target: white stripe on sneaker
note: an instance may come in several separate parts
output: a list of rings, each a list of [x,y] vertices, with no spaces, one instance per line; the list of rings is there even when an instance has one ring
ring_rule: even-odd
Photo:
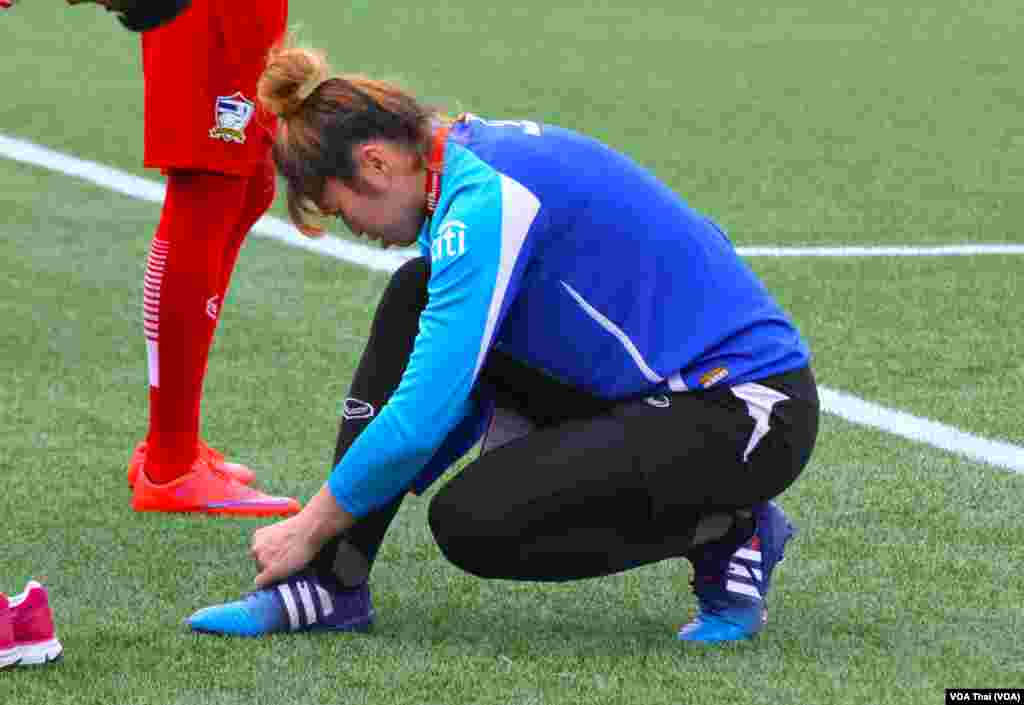
[[[726,584],[726,590],[732,592],[746,595],[757,599],[761,599],[761,594],[754,586],[736,581],[730,580]]]
[[[299,629],[300,625],[296,604],[289,585],[286,583],[278,586],[278,590],[284,603],[289,618],[290,628],[294,631]]]
[[[732,575],[749,580],[756,580],[760,582],[762,578],[762,573],[760,569],[754,568],[741,564],[735,563],[731,563],[728,572]]]
[[[740,577],[749,579],[752,578],[760,582],[762,579],[762,573],[761,569],[756,568],[733,562],[729,567],[729,573]]]
[[[324,589],[318,582],[315,587],[323,612],[325,618],[330,616],[334,611],[333,599],[328,591]]]
[[[740,558],[753,562],[761,563],[762,559],[762,555],[760,551],[755,551],[741,546],[735,553],[734,556]]]
[[[319,621],[312,598],[308,582],[301,580],[295,583],[306,615],[307,626],[313,625]]]

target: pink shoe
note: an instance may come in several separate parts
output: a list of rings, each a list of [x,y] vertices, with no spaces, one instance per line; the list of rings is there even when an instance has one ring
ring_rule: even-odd
[[[46,588],[37,581],[31,580],[21,594],[10,598],[9,603],[12,618],[14,643],[21,665],[42,665],[58,660],[63,652],[63,648],[56,636]]]
[[[0,592],[0,671],[17,665],[20,660],[19,652],[15,645],[13,627],[12,615],[9,605],[8,597]]]

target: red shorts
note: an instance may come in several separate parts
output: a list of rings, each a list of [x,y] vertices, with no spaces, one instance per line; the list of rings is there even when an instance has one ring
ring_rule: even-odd
[[[145,166],[155,168],[200,170],[242,176],[252,175],[266,161],[276,128],[276,118],[261,108],[256,99],[256,85],[271,46],[282,37],[286,28],[288,0],[250,0],[242,5],[232,0],[193,0],[191,7],[170,24],[142,34],[142,48],[145,89]]]

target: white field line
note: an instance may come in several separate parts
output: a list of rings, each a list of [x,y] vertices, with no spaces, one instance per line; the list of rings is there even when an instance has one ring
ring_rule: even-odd
[[[961,256],[1000,254],[1007,255],[1024,254],[1024,244],[962,244],[947,246],[884,246],[872,247],[850,246],[820,247],[742,247],[735,248],[742,255],[748,257],[916,257]]]
[[[818,387],[823,410],[853,423],[879,429],[901,437],[926,444],[983,462],[1024,474],[1024,448],[1005,442],[989,440],[960,430],[950,426],[862,400],[847,394],[823,387]]]
[[[0,135],[0,155],[13,160],[76,177],[104,188],[138,199],[162,203],[166,187],[161,183],[142,178],[101,164],[80,159],[25,141]],[[313,239],[303,236],[291,225],[275,217],[265,216],[259,220],[252,230],[258,234],[282,241],[289,245],[365,266],[372,269],[391,272],[398,268],[412,253],[379,249],[329,236]]]
[[[824,410],[856,424],[871,427],[1019,473],[1024,473],[1024,448],[1007,443],[985,439],[943,424],[871,403],[835,390],[820,387],[821,401]],[[32,143],[0,135],[0,154],[10,159],[70,175],[137,199],[162,202],[164,194],[164,185],[99,164],[75,158]],[[411,256],[410,251],[385,251],[327,236],[312,240],[301,235],[290,225],[274,217],[264,216],[254,227],[254,232],[298,247],[381,271],[393,271]],[[916,248],[910,246],[873,248],[857,247],[818,248],[761,247],[737,248],[744,256],[930,256],[1004,254],[1024,254],[1024,245],[958,245],[960,246]]]

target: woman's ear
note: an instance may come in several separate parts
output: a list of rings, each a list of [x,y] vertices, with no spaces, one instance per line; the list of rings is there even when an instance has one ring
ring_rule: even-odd
[[[355,160],[359,170],[360,179],[378,189],[387,189],[393,185],[394,178],[404,172],[409,158],[405,151],[393,144],[386,142],[369,142],[356,147]]]
[[[355,162],[361,176],[366,179],[372,179],[386,173],[387,169],[386,164],[386,160],[379,143],[370,142],[358,145],[355,149]]]

